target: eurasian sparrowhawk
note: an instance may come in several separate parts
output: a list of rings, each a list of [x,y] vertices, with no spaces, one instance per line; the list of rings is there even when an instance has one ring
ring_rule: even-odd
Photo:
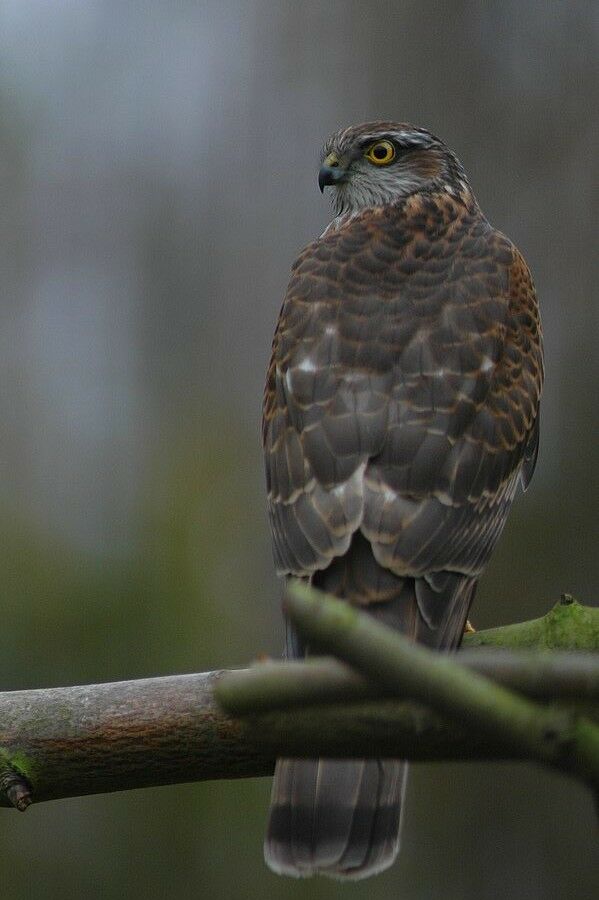
[[[321,237],[306,248],[295,263],[275,333],[265,395],[263,429],[270,519],[277,569],[284,577],[297,576],[370,612],[380,620],[430,647],[450,649],[459,644],[477,583],[502,530],[518,486],[527,487],[536,462],[543,365],[539,310],[529,269],[516,247],[489,224],[477,203],[460,162],[442,141],[424,129],[392,122],[375,122],[347,128],[334,135],[325,147],[318,185],[332,187],[335,216]],[[356,880],[386,868],[397,854],[405,766],[400,760],[285,760],[278,760],[265,851],[270,868],[296,877],[317,873]],[[288,635],[288,655],[303,655],[305,650],[293,633]]]

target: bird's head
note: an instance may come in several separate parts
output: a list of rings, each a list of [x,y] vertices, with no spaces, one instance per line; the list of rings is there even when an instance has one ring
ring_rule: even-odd
[[[397,202],[416,192],[431,192],[446,191],[456,196],[470,191],[465,173],[455,154],[438,138],[426,130],[406,123],[374,122],[349,127],[332,135],[324,146],[318,180],[321,191],[329,185],[332,189],[333,206],[337,215],[358,212],[362,209]]]

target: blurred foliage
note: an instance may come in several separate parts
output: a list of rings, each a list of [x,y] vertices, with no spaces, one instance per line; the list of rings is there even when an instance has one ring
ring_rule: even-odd
[[[265,517],[257,447],[251,447],[252,436],[220,423],[207,435],[167,438],[168,456],[149,467],[147,491],[142,492],[143,503],[137,514],[138,549],[130,559],[98,559],[53,536],[37,532],[17,518],[1,526],[0,563],[5,574],[5,625],[0,634],[0,670],[3,689],[136,677],[154,674],[233,666],[245,661],[249,647],[266,650],[265,639],[273,644],[271,622],[276,603],[260,594],[265,588],[260,576],[265,548],[260,539]]]

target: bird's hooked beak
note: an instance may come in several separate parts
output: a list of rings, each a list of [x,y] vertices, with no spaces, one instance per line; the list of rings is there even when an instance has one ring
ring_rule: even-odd
[[[318,178],[318,185],[322,194],[325,186],[335,185],[345,180],[347,176],[347,170],[340,159],[337,154],[332,152],[325,159],[319,171]]]

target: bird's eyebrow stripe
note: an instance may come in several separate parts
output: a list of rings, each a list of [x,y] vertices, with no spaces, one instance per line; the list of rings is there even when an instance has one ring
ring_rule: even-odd
[[[360,146],[363,147],[379,141],[388,140],[396,142],[400,146],[427,147],[431,145],[431,139],[426,135],[415,132],[390,132],[384,133],[378,133],[364,136],[360,142]]]
[[[360,154],[365,148],[378,141],[389,140],[395,142],[399,147],[412,148],[427,148],[433,146],[434,140],[429,135],[413,131],[389,131],[368,134],[362,136],[354,147],[354,155],[356,151],[356,146]],[[344,134],[340,136],[332,136],[325,144],[321,152],[320,160],[322,164],[329,153],[334,152],[343,153],[348,151],[344,148],[349,136]]]

